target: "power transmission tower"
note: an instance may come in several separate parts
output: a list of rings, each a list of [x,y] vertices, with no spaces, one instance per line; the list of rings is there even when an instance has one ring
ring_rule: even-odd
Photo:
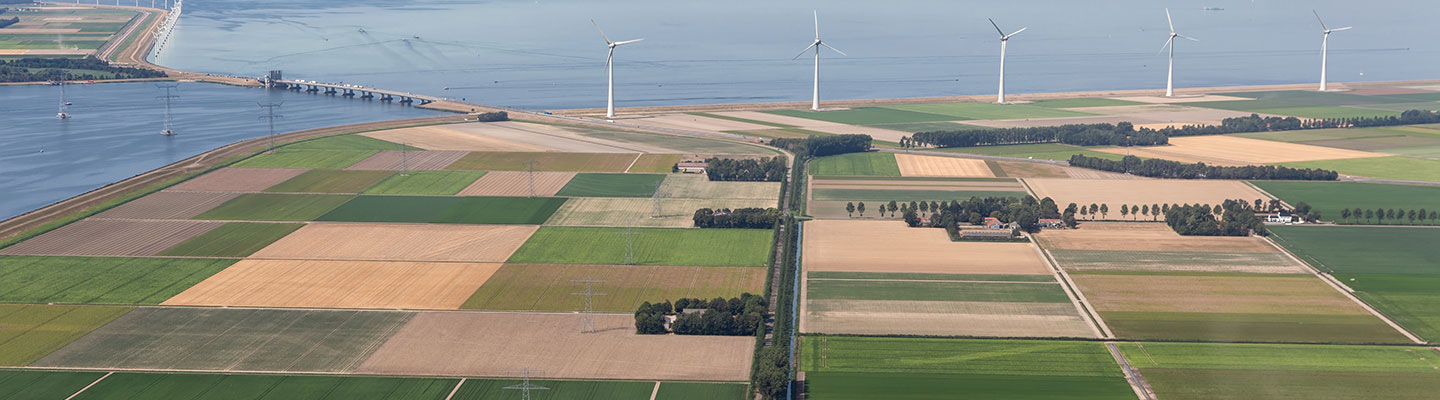
[[[664,195],[662,190],[664,186],[664,180],[662,180],[653,184],[649,185],[655,189],[652,195],[653,205],[653,209],[652,218],[660,218],[664,217],[661,199],[662,199]]]
[[[626,244],[626,249],[624,261],[624,265],[634,265],[636,261],[635,256],[634,242],[633,237],[639,235],[643,234],[639,232],[633,232],[633,228],[627,227],[627,231],[618,233],[616,234],[625,236]]]
[[[267,119],[269,127],[269,136],[267,153],[273,154],[275,150],[275,135],[274,120],[277,118],[283,118],[283,115],[276,115],[274,110],[284,104],[283,102],[279,103],[261,104],[257,102],[257,105],[262,108],[267,110],[267,115],[263,115],[258,118],[263,119]]]
[[[537,160],[533,160],[522,163],[527,165],[529,188],[529,197],[536,197],[536,194],[534,182],[534,165],[540,162]]]
[[[525,368],[521,370],[507,370],[508,373],[523,373],[523,379],[522,384],[504,387],[505,390],[520,390],[522,393],[522,400],[528,400],[531,398],[530,393],[531,390],[549,390],[549,388],[530,384],[530,374],[533,372],[544,373],[544,371],[538,370],[532,370],[528,368]]]
[[[172,89],[178,89],[178,84],[173,84],[169,85],[156,85],[157,87],[165,90],[165,95],[156,97],[165,100],[164,128],[160,133],[164,136],[170,136],[174,135],[173,124],[171,113],[171,100],[180,96],[171,94]]]
[[[607,281],[590,279],[587,276],[587,279],[577,280],[572,280],[569,282],[582,283],[586,284],[584,292],[573,292],[572,295],[581,295],[585,296],[584,310],[582,312],[582,333],[591,333],[595,332],[593,321],[593,300],[594,296],[603,296],[607,293],[594,292],[591,284],[604,283]]]
[[[408,171],[407,165],[407,161],[406,144],[402,142],[400,145],[400,149],[402,158],[401,163],[401,169],[400,176],[409,176]]]

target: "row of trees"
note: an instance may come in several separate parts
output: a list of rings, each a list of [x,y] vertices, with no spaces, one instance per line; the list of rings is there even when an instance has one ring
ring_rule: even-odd
[[[493,112],[487,112],[475,114],[478,122],[490,122],[509,121],[508,113],[504,111],[497,111]]]
[[[154,78],[167,76],[163,72],[145,69],[122,67],[114,67],[103,61],[88,56],[83,58],[74,59],[62,58],[24,58],[12,60],[0,60],[0,82],[62,81],[67,80],[90,80],[111,78],[118,79],[143,78]],[[102,76],[81,71],[94,71],[113,75]]]
[[[780,182],[787,172],[786,158],[778,156],[758,159],[744,159],[712,158],[707,160],[706,172],[709,180],[716,181]]]
[[[738,297],[727,299],[718,297],[710,300],[682,298],[672,303],[668,300],[662,303],[643,302],[634,314],[637,334],[665,334],[671,331],[680,335],[711,335],[734,336],[756,335],[757,330],[763,329],[768,303],[764,297],[745,293]],[[665,326],[665,316],[675,315],[676,319],[668,331]],[[687,313],[686,309],[699,311]]]
[[[1129,216],[1132,221],[1148,217],[1154,222],[1160,217],[1168,214],[1172,208],[1197,207],[1206,209],[1216,215],[1220,215],[1225,211],[1222,203],[1212,206],[1208,204],[1185,205],[1173,204],[1127,205],[1123,203],[1118,210],[1122,218]],[[1070,203],[1064,213],[1069,214],[1077,214],[1082,218],[1093,220],[1097,217],[1106,218],[1111,210],[1108,204],[1102,204],[1092,203],[1087,206]],[[1235,200],[1226,200],[1226,203],[1233,203],[1238,207],[1253,214],[1259,212],[1276,212],[1284,209],[1279,200],[1266,201],[1262,199],[1256,199],[1252,202],[1237,199]],[[1312,221],[1317,220],[1320,216],[1320,212],[1304,202],[1298,202],[1292,212],[1297,215]]]
[[[1239,166],[1212,166],[1202,163],[1184,163],[1160,159],[1144,159],[1134,156],[1126,156],[1118,161],[1096,157],[1088,157],[1081,154],[1074,154],[1069,161],[1071,166],[1150,177],[1180,179],[1234,179],[1257,180],[1317,180],[1328,181],[1338,179],[1338,173],[1334,171],[1308,168],[1303,169],[1269,165]]]
[[[1031,231],[1035,230],[1040,219],[1063,218],[1055,202],[1048,197],[1037,201],[1032,197],[973,197],[965,201],[921,202],[900,203],[899,209],[908,225],[912,227],[931,227],[946,228],[954,237],[959,224],[982,225],[986,217],[995,218],[1003,223],[1016,223],[1020,229]],[[888,209],[897,203],[892,202],[881,207]],[[928,218],[921,217],[928,214]]]
[[[1422,208],[1417,210],[1389,209],[1378,208],[1373,210],[1359,208],[1347,209],[1340,210],[1341,219],[1347,222],[1353,218],[1357,222],[1362,218],[1368,223],[1373,220],[1383,225],[1387,219],[1393,224],[1402,224],[1408,220],[1408,224],[1415,225],[1417,221],[1421,224],[1433,224],[1440,221],[1440,212],[1427,210]]]
[[[0,18],[0,28],[4,28],[19,22],[19,17],[13,17],[6,19]],[[0,13],[3,13],[4,9],[0,9]]]
[[[1133,124],[1126,122],[1115,124],[1072,124],[1044,127],[1008,128],[994,128],[919,132],[910,137],[901,138],[902,147],[932,146],[937,147],[968,147],[998,145],[1043,143],[1061,143],[1086,146],[1107,145],[1159,145],[1168,143],[1168,138],[1160,131],[1148,128],[1134,129]]]
[[[746,208],[713,210],[709,208],[700,208],[693,215],[694,226],[700,228],[730,228],[753,229],[773,229],[775,225],[781,219],[781,211],[776,208]]]
[[[869,135],[857,134],[844,134],[842,135],[812,136],[805,138],[776,138],[770,140],[769,145],[788,150],[803,158],[808,156],[815,157],[820,157],[832,155],[869,151],[873,140]]]
[[[1169,208],[1165,215],[1165,222],[1176,232],[1181,235],[1194,236],[1247,236],[1252,233],[1263,236],[1269,234],[1262,219],[1255,215],[1254,211],[1245,206],[1245,201],[1226,200],[1222,205],[1216,205],[1221,209],[1220,216],[1217,222],[1215,210],[1204,205],[1187,205]]]

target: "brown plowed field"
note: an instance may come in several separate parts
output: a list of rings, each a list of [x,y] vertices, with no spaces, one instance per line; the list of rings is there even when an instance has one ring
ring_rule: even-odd
[[[1204,180],[1158,180],[1080,179],[1033,178],[1025,180],[1038,198],[1050,197],[1063,208],[1069,203],[1086,204],[1108,204],[1110,211],[1104,218],[1111,219],[1120,219],[1119,207],[1123,204],[1145,205],[1154,204],[1219,204],[1228,199],[1239,199],[1250,201],[1269,198],[1240,181]]]
[[[1310,274],[1258,277],[1159,275],[1073,274],[1072,277],[1094,307],[1103,311],[1155,312],[1192,312],[1258,314],[1299,314],[1366,315],[1365,310]]]
[[[843,334],[967,336],[996,337],[1095,337],[1087,322],[1077,314],[1075,306],[1070,303],[950,302],[942,301],[816,300],[808,300],[805,310],[804,333]]]
[[[504,262],[539,227],[533,226],[491,226],[463,225],[314,223],[310,224],[255,253],[249,258],[262,259],[348,260],[383,261],[439,261]]]
[[[1381,157],[1385,154],[1293,143],[1217,135],[1207,136],[1181,137],[1171,138],[1168,146],[1130,147],[1131,154],[1149,158],[1158,158],[1190,163],[1199,162],[1222,165],[1253,165],[1286,162]],[[1104,148],[1096,150],[1116,154],[1126,154],[1126,148]]]
[[[401,170],[403,161],[403,170],[441,170],[464,156],[468,152],[458,151],[405,151],[403,155],[400,150],[384,150],[345,169],[352,170]]]
[[[163,303],[169,305],[285,307],[320,308],[446,309],[457,309],[501,266],[497,263],[355,262],[351,261],[243,260],[190,288]]]
[[[97,215],[94,218],[133,219],[188,219],[205,212],[238,196],[238,193],[209,192],[173,192],[163,191],[148,195]]]
[[[89,219],[76,222],[1,250],[0,254],[36,255],[95,256],[152,256],[192,237],[202,234],[223,224],[218,222],[173,221],[94,220]]]
[[[931,228],[910,228],[900,221],[815,220],[806,222],[804,229],[804,268],[808,271],[840,271],[906,273],[1003,274],[1051,274],[1050,270],[1029,243],[951,242],[944,230]]]
[[[530,173],[523,171],[491,171],[457,194],[461,196],[530,196]],[[554,195],[568,183],[576,174],[575,172],[534,172],[534,179],[535,196],[547,197]]]
[[[745,182],[711,181],[704,175],[688,174],[671,174],[666,176],[661,190],[663,198],[688,199],[746,199],[775,201],[779,198],[781,185],[779,182]]]
[[[405,144],[429,150],[478,151],[518,151],[522,152],[545,151],[553,151],[554,149],[546,147],[493,137],[475,132],[457,129],[460,125],[437,125],[405,128],[361,133],[361,135],[392,142]]]
[[[658,335],[636,335],[633,315],[627,314],[594,314],[594,333],[581,333],[581,316],[577,314],[545,314],[466,312],[425,312],[417,315],[361,365],[355,372],[369,374],[406,374],[457,376],[512,376],[511,369],[526,368],[545,370],[545,378],[719,381],[743,381],[749,378],[754,337]]]
[[[304,173],[305,169],[242,168],[224,168],[197,177],[169,188],[168,191],[204,191],[227,192],[259,192]]]
[[[1047,230],[1034,236],[1046,249],[1075,250],[1149,251],[1204,252],[1225,253],[1267,253],[1277,251],[1261,239],[1250,237],[1232,237],[1180,236],[1163,223],[1082,222],[1076,230]]]
[[[909,154],[896,154],[895,158],[898,164],[901,175],[908,177],[912,176],[957,177],[994,177],[993,173],[984,160],[947,157],[928,156]]]

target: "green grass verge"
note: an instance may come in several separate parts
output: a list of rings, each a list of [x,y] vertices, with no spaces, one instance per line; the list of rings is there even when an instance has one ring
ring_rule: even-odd
[[[293,178],[266,189],[265,192],[293,193],[358,193],[397,173],[390,171],[368,171],[324,170],[308,170]]]
[[[281,194],[259,193],[257,194],[244,194],[194,218],[202,220],[267,221],[310,221],[320,217],[356,197],[348,195],[299,194]]]
[[[317,218],[318,221],[421,223],[486,224],[542,224],[567,200],[562,198],[490,197],[383,196],[360,196]]]
[[[817,300],[868,300],[1000,302],[1063,303],[1071,301],[1058,284],[1020,283],[957,282],[935,281],[915,282],[911,281],[809,280],[807,298]]]
[[[615,153],[569,153],[547,152],[472,152],[445,168],[449,170],[519,171],[527,171],[529,161],[535,161],[534,170],[539,171],[583,172],[624,172],[636,160],[637,154]]]
[[[1356,218],[1342,219],[1340,210],[1358,208],[1373,210],[1377,208],[1391,209],[1395,208],[1407,210],[1422,209],[1440,211],[1440,187],[1349,182],[1301,182],[1279,181],[1252,181],[1256,186],[1292,205],[1305,202],[1321,212],[1324,219],[1344,223],[1396,223],[1397,221]],[[1412,223],[1406,218],[1405,224]]]
[[[767,256],[773,234],[771,230],[746,229],[682,229],[643,228],[630,230],[633,234],[634,264],[643,265],[724,266],[767,266]],[[543,226],[519,249],[507,261],[513,263],[566,264],[623,264],[626,258],[627,229],[615,228],[565,227]]]
[[[277,149],[274,153],[262,153],[233,165],[238,168],[294,168],[317,169],[343,169],[378,153],[380,150],[317,150],[293,149],[288,147]]]
[[[616,197],[620,198],[637,197],[647,198],[653,196],[659,184],[665,179],[666,175],[660,174],[630,174],[608,173],[581,173],[572,178],[556,195],[562,197]]]
[[[72,372],[21,370],[0,370],[0,398],[11,399],[66,399],[86,386],[103,376],[104,372]]]
[[[0,305],[0,366],[22,366],[27,365],[133,310],[129,307],[81,306],[55,305]]]
[[[1440,182],[1440,161],[1397,156],[1385,157],[1331,160],[1278,163],[1278,165],[1300,168],[1314,168],[1334,170],[1342,174],[1387,179],[1408,180]]]
[[[817,158],[809,161],[809,172],[813,175],[869,176],[890,176],[899,177],[900,173],[897,161],[892,153],[874,152],[865,152],[863,153],[851,153]]]
[[[158,254],[160,256],[209,257],[229,257],[242,258],[250,255],[304,226],[304,224],[231,222],[187,240]]]
[[[1436,352],[1425,348],[1356,346],[1163,343],[1120,343],[1119,350],[1148,380],[1158,396],[1165,399],[1206,400],[1272,398],[1315,399],[1429,399],[1440,390],[1440,379],[1435,379],[1437,367]]]
[[[969,102],[965,103],[947,103],[903,105],[887,107],[894,109],[949,116],[962,120],[996,120],[1038,118],[1049,118],[1087,116],[1091,114],[1023,104],[1001,104]]]
[[[122,305],[145,304],[158,304],[231,265],[235,260],[213,259],[179,259],[94,257],[9,256],[0,256],[0,302],[19,303],[118,304]]]
[[[876,190],[854,189],[812,189],[812,196],[813,200],[849,201],[927,201],[964,200],[973,197],[1028,197],[1028,193],[1021,191],[956,191],[934,190]]]
[[[410,171],[405,175],[395,174],[362,192],[366,194],[421,195],[455,195],[483,176],[486,171]]]
[[[387,400],[426,399],[437,400],[444,399],[460,380],[456,379],[373,377],[253,375],[235,374],[180,374],[116,373],[79,395],[76,399],[215,398],[238,400],[321,399],[380,399]]]
[[[785,110],[772,110],[763,112],[779,115],[846,124],[859,125],[917,122],[949,121],[958,119],[953,116],[880,107],[863,107],[854,109],[831,111]]]

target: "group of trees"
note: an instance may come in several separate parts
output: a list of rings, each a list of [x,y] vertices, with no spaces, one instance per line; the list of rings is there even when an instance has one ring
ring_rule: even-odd
[[[1347,209],[1340,210],[1340,215],[1343,221],[1349,221],[1353,218],[1357,223],[1362,217],[1368,224],[1372,219],[1382,224],[1387,220],[1392,224],[1402,224],[1408,220],[1408,224],[1415,225],[1417,221],[1421,224],[1433,224],[1440,220],[1440,212],[1427,210],[1422,208],[1409,210],[1376,208],[1372,210],[1359,208]]]
[[[1263,236],[1269,234],[1262,219],[1255,215],[1254,210],[1246,206],[1246,201],[1227,200],[1220,205],[1214,206],[1220,210],[1218,221],[1216,209],[1203,205],[1186,205],[1171,207],[1165,212],[1165,221],[1177,234],[1191,236],[1247,236],[1252,233]]]
[[[478,122],[490,122],[509,121],[508,113],[504,111],[497,111],[493,112],[487,112],[475,114]]]
[[[759,329],[763,329],[768,303],[764,297],[745,293],[739,297],[727,299],[718,297],[710,300],[682,298],[672,303],[668,300],[662,303],[643,302],[634,314],[637,334],[664,334],[671,331],[680,335],[711,335],[734,336],[755,335]],[[669,315],[675,315],[676,319],[668,332],[665,326],[665,317]],[[700,310],[686,314],[685,310]]]
[[[906,203],[892,201],[887,204],[881,204],[880,208],[891,213],[900,212],[905,222],[912,227],[931,227],[946,228],[953,236],[958,228],[958,224],[982,225],[986,217],[992,217],[1004,223],[1015,222],[1021,229],[1029,231],[1035,229],[1039,219],[1058,218],[1062,217],[1054,201],[1047,197],[1037,201],[1032,197],[973,197],[964,201],[914,201]],[[852,204],[847,204],[847,210],[861,211],[863,216],[864,203],[862,202],[852,208]],[[928,215],[928,219],[921,216]]]
[[[812,136],[805,138],[776,138],[770,140],[769,145],[791,151],[803,158],[808,156],[815,157],[820,157],[832,155],[870,151],[872,139],[869,135],[857,134],[844,134],[842,135]]]
[[[694,226],[700,228],[733,228],[756,229],[773,229],[775,225],[781,219],[781,211],[776,208],[746,208],[713,210],[709,208],[700,208],[693,215]]]
[[[1127,156],[1118,161],[1096,157],[1088,157],[1081,154],[1074,154],[1069,161],[1071,166],[1150,177],[1180,179],[1234,179],[1257,180],[1338,180],[1338,173],[1334,171],[1308,168],[1302,169],[1270,165],[1236,166],[1212,166],[1201,163],[1192,164],[1160,159],[1144,159],[1134,156]]]
[[[1279,200],[1270,200],[1256,199],[1252,202],[1236,199],[1212,206],[1208,204],[1165,204],[1131,205],[1122,204],[1118,210],[1123,220],[1127,215],[1133,221],[1148,217],[1152,221],[1156,221],[1162,216],[1167,216],[1172,209],[1191,207],[1196,207],[1208,210],[1213,214],[1220,215],[1224,212],[1224,204],[1234,203],[1236,207],[1251,213],[1266,212],[1274,212],[1284,210],[1283,206]],[[1097,216],[1102,219],[1107,218],[1111,209],[1108,204],[1102,204],[1092,203],[1088,205],[1078,205],[1071,202],[1066,209],[1064,214],[1077,214],[1083,219],[1095,220]],[[1320,212],[1304,202],[1299,202],[1291,212],[1308,220],[1313,221],[1320,218]]]
[[[153,78],[167,76],[163,72],[145,69],[112,66],[93,57],[87,57],[75,59],[65,58],[24,58],[12,60],[0,60],[0,82],[22,82],[108,79]],[[82,71],[92,71],[113,74],[113,76],[100,76]]]
[[[0,18],[0,28],[4,28],[19,22],[19,17],[12,17],[8,19]],[[3,13],[4,9],[0,9],[0,13]]]
[[[712,158],[707,160],[706,172],[709,180],[714,181],[778,182],[782,180],[787,172],[786,158],[778,156],[758,159],[744,159]]]
[[[1134,129],[1133,124],[1126,122],[1115,124],[1073,124],[1045,127],[1007,128],[994,128],[919,132],[910,137],[902,138],[902,147],[915,147],[921,145],[940,147],[968,147],[998,145],[1043,143],[1061,143],[1086,146],[1105,145],[1159,145],[1168,143],[1168,138],[1160,131],[1148,128]]]

